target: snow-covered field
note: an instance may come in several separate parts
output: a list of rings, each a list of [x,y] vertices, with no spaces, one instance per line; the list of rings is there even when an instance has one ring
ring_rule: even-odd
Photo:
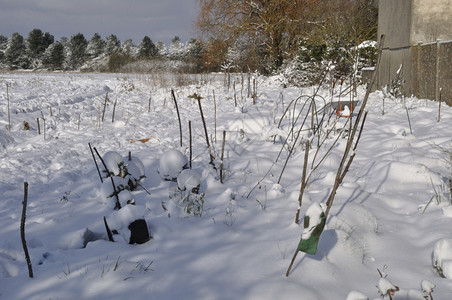
[[[176,86],[178,78],[146,75],[2,73],[0,79],[0,299],[11,299],[347,299],[368,299],[380,299],[379,289],[390,283],[400,287],[392,299],[423,299],[421,285],[434,284],[433,299],[450,299],[452,294],[452,212],[449,182],[452,172],[452,128],[452,108],[443,105],[438,123],[438,104],[424,99],[384,100],[381,92],[372,93],[366,108],[369,112],[353,163],[338,191],[315,255],[299,253],[289,276],[285,274],[303,232],[303,223],[294,224],[304,160],[304,140],[311,139],[308,172],[309,178],[301,209],[302,217],[312,203],[326,202],[346,143],[346,133],[340,130],[346,118],[324,120],[321,136],[311,136],[303,129],[279,184],[278,180],[296,134],[288,134],[288,145],[283,143],[294,119],[302,111],[295,129],[299,128],[307,109],[301,108],[306,98],[301,98],[295,110],[290,107],[278,130],[280,118],[291,101],[302,95],[312,95],[313,89],[282,88],[272,79],[258,78],[258,93],[255,106],[237,76],[235,90],[225,88],[222,75],[195,78],[192,85]],[[146,176],[132,193],[139,214],[144,217],[152,239],[144,244],[128,244],[127,228],[111,242],[107,238],[103,216],[113,225],[127,219],[112,208],[111,199],[106,196],[89,148],[89,143],[102,155],[113,150],[125,158],[130,153],[143,162]],[[189,158],[189,120],[192,125],[192,169],[199,174],[201,182],[199,195],[178,190],[176,182],[163,181],[158,173],[161,155],[170,149],[180,150]],[[25,181],[29,183],[25,233],[35,278],[29,278],[19,232]],[[216,169],[211,165],[197,100],[187,97],[195,93],[200,95]],[[180,147],[178,120],[170,89],[175,89],[183,132],[183,147]],[[322,88],[316,101],[318,109],[331,100],[331,91]],[[225,134],[223,184],[218,176],[224,129]],[[339,139],[321,165],[313,170],[339,135]],[[446,278],[441,277],[433,265],[437,259]],[[326,136],[327,130],[332,130],[316,155],[317,146]],[[184,212],[188,200],[192,204],[191,215]],[[357,96],[361,101],[365,92],[361,87]],[[310,118],[303,127],[310,129]],[[104,112],[106,93],[109,99]],[[11,127],[8,132],[8,109]]]

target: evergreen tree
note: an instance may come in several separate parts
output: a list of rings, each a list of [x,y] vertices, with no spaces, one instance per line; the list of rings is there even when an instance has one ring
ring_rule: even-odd
[[[62,43],[61,42],[57,42],[52,44],[48,47],[44,53],[43,58],[43,65],[47,68],[54,70],[62,69],[65,59],[64,51],[64,47]]]
[[[109,55],[120,50],[120,46],[121,46],[120,42],[116,35],[111,34],[106,38],[105,51],[106,54]]]
[[[148,36],[145,36],[139,46],[138,55],[139,58],[144,59],[149,59],[158,55],[158,51],[155,45],[152,41]]]
[[[46,50],[51,44],[55,43],[54,42],[54,36],[49,33],[50,32],[46,32],[43,37],[43,44]]]
[[[194,65],[196,73],[197,72],[201,72],[202,70],[202,58],[203,46],[202,42],[196,39],[192,39],[187,43],[186,48],[186,56],[185,60],[189,63],[193,65]]]
[[[23,36],[16,32],[12,34],[12,35],[8,41],[8,45],[5,51],[5,55],[6,61],[9,66],[13,68],[28,68],[28,60],[26,56],[26,49],[25,42]]]
[[[170,58],[174,60],[180,60],[184,58],[184,44],[183,44],[178,36],[176,36],[173,38],[168,50]]]
[[[101,37],[98,33],[94,33],[93,37],[90,40],[87,47],[87,52],[88,56],[92,59],[98,57],[104,52],[105,44]]]
[[[161,56],[165,57],[167,55],[167,51],[166,46],[162,41],[159,41],[155,44],[158,52],[158,55]]]
[[[85,61],[87,56],[86,50],[88,42],[87,41],[82,33],[79,33],[72,36],[69,42],[69,62],[68,60],[69,67],[76,69],[82,66],[82,65]]]
[[[45,50],[46,48],[44,44],[44,36],[43,32],[39,29],[34,28],[31,32],[30,30],[27,40],[27,48],[28,56],[35,59],[39,57]]]
[[[4,53],[7,47],[8,43],[8,38],[6,36],[2,35],[0,35],[0,63],[5,63],[5,55]]]
[[[133,39],[129,39],[125,41],[124,41],[121,46],[121,51],[122,53],[130,58],[135,58],[138,54],[138,48],[136,44],[131,40]]]

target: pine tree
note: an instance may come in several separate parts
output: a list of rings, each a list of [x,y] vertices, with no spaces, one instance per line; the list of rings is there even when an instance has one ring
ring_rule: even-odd
[[[183,59],[185,54],[184,51],[184,44],[183,44],[178,36],[176,36],[173,38],[168,50],[170,58],[174,60],[179,60]]]
[[[134,43],[132,39],[128,39],[124,41],[121,46],[121,52],[125,55],[133,59],[133,58],[137,57],[138,53],[138,48],[136,44]]]
[[[4,53],[7,47],[8,43],[8,38],[6,36],[2,35],[0,35],[0,64],[6,63],[5,62],[5,55]]]
[[[43,65],[47,68],[54,70],[62,69],[65,59],[64,51],[64,47],[62,43],[61,42],[57,42],[52,44],[48,47],[44,53],[43,58]]]
[[[85,61],[86,61],[87,55],[86,50],[88,42],[87,41],[82,33],[79,33],[72,36],[71,37],[69,44],[69,59],[68,63],[70,68],[76,69],[82,66]]]
[[[26,54],[26,49],[25,42],[23,36],[16,32],[12,34],[12,35],[8,41],[8,45],[5,51],[5,56],[7,64],[12,68],[28,68],[28,60]]]
[[[54,43],[54,36],[49,33],[50,32],[46,32],[43,37],[43,45],[45,48],[46,49],[52,44]]]
[[[152,41],[148,36],[145,36],[139,46],[138,55],[139,58],[144,59],[149,59],[158,55],[158,51],[155,45]]]
[[[46,48],[44,44],[44,36],[43,32],[39,29],[34,28],[31,32],[30,30],[27,40],[27,49],[29,57],[32,58],[36,59],[37,58],[44,52]]]
[[[110,55],[115,52],[119,51],[121,45],[119,40],[116,35],[110,34],[106,39],[105,50],[105,54]]]
[[[93,59],[100,56],[104,51],[105,46],[105,42],[103,41],[101,37],[98,33],[94,33],[87,46],[87,53],[89,57],[89,58]]]
[[[157,52],[158,50],[158,55],[164,57],[167,55],[167,51],[166,46],[162,41],[158,41],[156,44]]]

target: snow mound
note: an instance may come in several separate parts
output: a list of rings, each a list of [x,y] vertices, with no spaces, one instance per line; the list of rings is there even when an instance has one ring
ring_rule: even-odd
[[[443,239],[436,242],[434,247],[433,254],[433,265],[439,272],[443,276],[447,278],[452,279],[452,239]]]
[[[162,179],[171,181],[176,180],[178,176],[182,171],[188,167],[188,160],[185,155],[183,155],[179,150],[172,149],[163,153],[160,159],[158,171]]]
[[[103,155],[103,160],[108,170],[108,172],[107,172],[103,166],[102,167],[102,174],[107,174],[109,172],[114,175],[119,176],[121,172],[121,167],[124,163],[122,156],[117,152],[115,151],[109,151]]]
[[[186,169],[181,172],[177,178],[178,188],[181,190],[187,190],[191,191],[195,193],[198,193],[201,182],[201,176],[197,171],[189,169]]]

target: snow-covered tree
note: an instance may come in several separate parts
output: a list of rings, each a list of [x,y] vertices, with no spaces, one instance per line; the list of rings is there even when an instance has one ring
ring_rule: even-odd
[[[156,41],[156,45],[155,43],[158,53],[159,56],[163,56],[163,57],[167,55],[167,50],[166,46],[162,41],[158,41],[157,43]]]
[[[185,53],[185,49],[184,44],[183,44],[178,36],[176,36],[173,38],[168,50],[169,57],[174,60],[180,60],[184,58]]]
[[[43,62],[44,67],[54,70],[57,69],[62,69],[65,60],[64,47],[62,43],[61,42],[57,42],[52,44],[46,49],[46,50],[43,55]]]
[[[138,57],[142,59],[149,59],[154,57],[158,55],[158,51],[155,45],[151,39],[147,36],[145,36],[141,42],[139,46],[138,53]]]
[[[131,58],[135,58],[138,54],[138,48],[136,44],[134,43],[132,39],[126,39],[121,45],[121,52],[125,55]]]
[[[6,61],[10,67],[17,68],[28,68],[28,60],[26,54],[26,47],[25,42],[23,36],[16,32],[9,38],[7,47],[5,51],[5,55]]]
[[[72,35],[68,46],[69,46],[69,50],[68,63],[69,67],[76,69],[80,67],[85,61],[87,56],[86,50],[88,43],[86,39],[82,33],[77,33],[79,34]]]
[[[105,41],[105,52],[108,56],[109,55],[120,50],[121,45],[120,41],[117,37],[116,35],[112,34],[108,36]]]
[[[28,54],[30,58],[37,58],[44,52],[46,48],[44,44],[44,36],[43,32],[39,29],[32,29],[34,30],[30,31],[27,40],[27,48]]]
[[[100,56],[104,51],[105,43],[101,37],[98,33],[94,33],[94,34],[88,43],[86,51],[87,51],[88,57],[92,59]]]
[[[7,47],[8,43],[8,38],[6,36],[2,35],[0,35],[0,63],[5,63],[5,55],[4,53]]]

